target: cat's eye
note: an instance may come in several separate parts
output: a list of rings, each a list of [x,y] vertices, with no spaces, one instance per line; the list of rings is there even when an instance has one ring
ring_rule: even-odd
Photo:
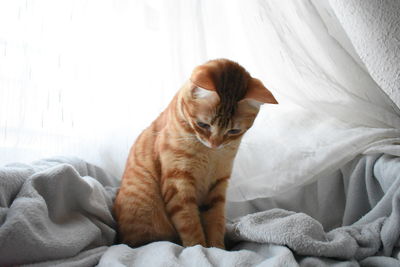
[[[234,135],[239,133],[242,131],[239,129],[230,129],[227,133],[231,135]]]
[[[202,128],[205,129],[209,130],[210,129],[210,125],[202,122],[197,122],[197,125]]]

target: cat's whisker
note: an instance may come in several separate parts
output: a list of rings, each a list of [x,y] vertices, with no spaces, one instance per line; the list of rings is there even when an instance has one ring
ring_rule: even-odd
[[[196,138],[192,138],[188,137],[190,138],[179,138],[173,139],[178,141],[185,140],[198,140]]]
[[[197,137],[195,136],[177,136],[173,138],[189,138],[194,139]]]
[[[179,138],[196,138],[196,135],[194,134],[189,134],[185,135],[178,135],[172,136],[170,137]]]

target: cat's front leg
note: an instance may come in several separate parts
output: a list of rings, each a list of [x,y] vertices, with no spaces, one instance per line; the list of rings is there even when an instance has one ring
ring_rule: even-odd
[[[206,235],[207,245],[210,247],[216,247],[224,249],[225,221],[225,200],[226,190],[228,183],[229,177],[223,177],[219,178],[211,188],[209,192],[206,200],[203,207],[204,208],[201,214],[204,230]]]
[[[202,225],[200,219],[198,207],[196,199],[195,188],[193,182],[189,174],[182,172],[181,173],[177,173],[173,176],[167,177],[162,190],[167,212],[177,231],[182,242],[182,245],[186,247],[199,244],[205,247],[206,245],[205,237]]]

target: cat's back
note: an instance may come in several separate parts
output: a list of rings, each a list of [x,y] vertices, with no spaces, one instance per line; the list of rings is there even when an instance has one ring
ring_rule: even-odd
[[[118,230],[121,241],[127,243],[132,246],[136,246],[150,241],[159,239],[163,240],[176,241],[177,235],[171,223],[164,210],[164,203],[160,191],[160,182],[161,166],[158,155],[157,145],[158,141],[166,126],[165,115],[165,110],[157,119],[138,136],[130,151],[121,183],[114,205],[114,211],[119,225]]]
[[[157,147],[159,139],[167,125],[167,114],[170,107],[169,107],[161,113],[147,128],[143,130],[141,134],[136,139],[130,150],[122,178],[131,176],[134,169],[138,167],[142,167],[149,171],[155,176],[159,175],[159,172],[157,172],[158,158],[158,151]]]

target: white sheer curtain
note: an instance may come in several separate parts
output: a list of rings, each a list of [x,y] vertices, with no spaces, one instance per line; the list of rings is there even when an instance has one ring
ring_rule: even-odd
[[[142,129],[148,125],[165,106],[190,73],[193,67],[209,59],[225,57],[237,61],[248,69],[253,76],[261,79],[276,96],[281,105],[264,105],[255,124],[244,140],[236,160],[228,196],[230,200],[237,201],[274,195],[329,174],[359,154],[385,152],[400,156],[400,118],[398,109],[373,81],[361,64],[327,5],[317,1],[210,1],[43,1],[39,2],[19,1],[0,2],[0,162],[25,161],[56,154],[78,156],[103,167],[117,175],[121,174],[129,147]]]
[[[163,80],[164,71],[173,73],[172,69],[164,69],[166,53],[160,40],[161,36],[155,27],[156,20],[154,10],[143,1],[1,1],[0,6],[0,150],[0,162],[21,161],[28,161],[52,155],[75,155],[104,167],[115,174],[120,175],[127,156],[127,151],[137,135],[163,108],[176,89],[166,86]]]

